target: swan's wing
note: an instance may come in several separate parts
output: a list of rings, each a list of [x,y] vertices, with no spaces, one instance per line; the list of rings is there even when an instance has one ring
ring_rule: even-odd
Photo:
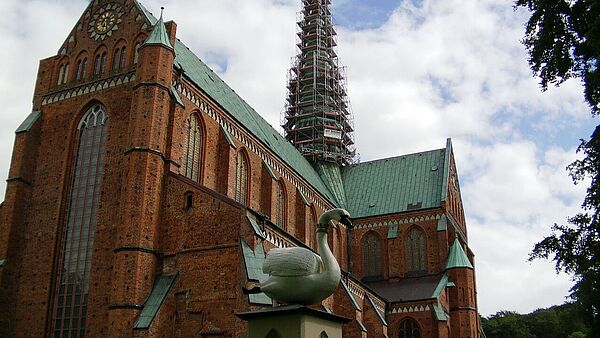
[[[302,276],[320,272],[322,263],[320,257],[319,257],[311,251],[304,248],[292,247],[293,248],[273,249],[268,252],[263,267],[263,272],[273,276]]]

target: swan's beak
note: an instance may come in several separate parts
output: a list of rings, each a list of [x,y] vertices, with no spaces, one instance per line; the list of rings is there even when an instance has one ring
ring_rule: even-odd
[[[347,228],[352,228],[353,226],[349,216],[347,215],[342,215],[340,218],[340,223],[344,224]]]

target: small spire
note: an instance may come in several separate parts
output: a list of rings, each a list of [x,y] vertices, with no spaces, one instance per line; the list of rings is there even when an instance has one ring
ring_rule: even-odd
[[[170,49],[174,49],[173,48],[170,42],[169,36],[167,30],[163,21],[163,15],[164,7],[161,7],[161,14],[159,19],[154,26],[152,31],[142,46],[149,45],[161,45],[166,47]]]

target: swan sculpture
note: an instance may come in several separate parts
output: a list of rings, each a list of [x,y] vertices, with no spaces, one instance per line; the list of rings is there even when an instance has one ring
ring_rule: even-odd
[[[269,278],[258,286],[244,292],[251,293],[258,293],[263,292],[272,299],[281,303],[292,304],[310,305],[319,303],[334,292],[341,279],[341,270],[328,245],[327,232],[331,221],[335,220],[349,227],[351,226],[348,212],[343,209],[333,209],[322,214],[318,221],[317,228],[318,255],[308,249],[299,247],[283,248],[276,248],[269,251],[263,266],[263,272],[269,275]]]

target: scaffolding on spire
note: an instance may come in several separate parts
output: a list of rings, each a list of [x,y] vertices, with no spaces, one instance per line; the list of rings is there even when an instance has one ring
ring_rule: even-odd
[[[299,53],[294,59],[288,77],[288,95],[282,125],[287,139],[308,159],[313,162],[328,162],[343,165],[350,164],[355,156],[352,120],[348,102],[345,78],[345,67],[340,66],[334,48],[337,44],[335,38],[336,32],[332,24],[331,9],[331,0],[303,0],[302,18],[298,22]]]

